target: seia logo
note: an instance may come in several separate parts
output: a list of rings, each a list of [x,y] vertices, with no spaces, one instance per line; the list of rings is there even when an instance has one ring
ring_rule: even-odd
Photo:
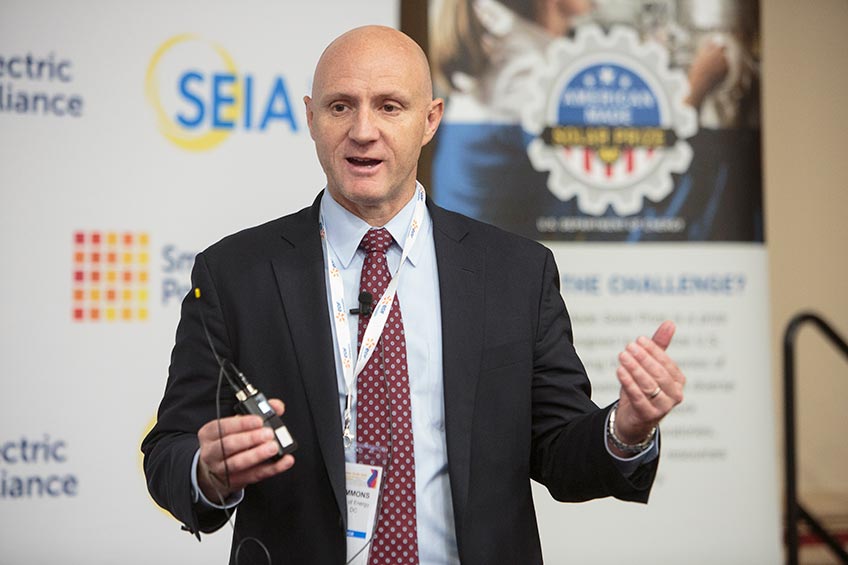
[[[149,315],[149,235],[144,232],[139,233],[107,231],[78,231],[73,234],[72,267],[72,320],[79,322],[147,321]]]
[[[277,123],[293,132],[298,132],[298,125],[293,112],[285,79],[282,75],[266,78],[240,72],[233,57],[219,44],[192,34],[181,34],[166,40],[154,53],[148,66],[145,78],[145,90],[147,99],[154,111],[159,129],[166,138],[181,148],[192,151],[204,151],[216,147],[236,130],[249,131],[264,131]]]

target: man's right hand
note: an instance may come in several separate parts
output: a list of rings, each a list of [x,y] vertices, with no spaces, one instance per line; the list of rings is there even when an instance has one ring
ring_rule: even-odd
[[[257,415],[239,415],[208,422],[198,432],[200,451],[197,473],[198,484],[204,495],[210,502],[221,503],[231,495],[247,486],[288,470],[294,465],[294,457],[290,454],[271,464],[267,460],[278,452],[278,446],[272,430],[262,425],[264,421]],[[283,415],[284,405],[279,399],[268,400],[278,415]]]

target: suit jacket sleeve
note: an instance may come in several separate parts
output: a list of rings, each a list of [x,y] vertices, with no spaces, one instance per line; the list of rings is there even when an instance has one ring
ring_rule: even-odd
[[[193,503],[191,476],[192,460],[199,446],[197,435],[199,428],[216,417],[216,403],[208,401],[219,394],[221,417],[234,414],[232,395],[226,382],[221,383],[211,376],[218,375],[219,370],[203,327],[202,316],[208,329],[210,338],[218,354],[224,357],[232,358],[221,309],[214,284],[207,268],[204,254],[198,254],[192,273],[192,286],[201,290],[201,298],[196,298],[192,292],[183,301],[181,318],[177,331],[165,393],[158,412],[157,424],[143,441],[144,468],[149,490],[155,501],[174,515],[192,533],[214,531],[226,523],[226,513]]]
[[[198,447],[197,432],[205,423],[234,414],[236,401],[229,385],[219,380],[219,367],[209,344],[210,339],[218,355],[231,360],[267,398],[280,398],[286,402],[285,422],[297,439],[296,465],[287,471],[247,486],[234,521],[234,539],[256,538],[262,541],[275,564],[302,563],[345,563],[346,505],[344,495],[344,460],[338,392],[324,280],[324,266],[318,227],[318,199],[313,207],[228,236],[196,256],[191,283],[203,293],[198,301],[192,292],[183,303],[166,388],[158,411],[158,422],[142,443],[148,488],[154,500],[194,532],[211,532],[226,523],[225,512],[193,504],[190,465]],[[236,542],[231,549],[231,563],[240,546]],[[202,324],[205,319],[209,340]]]
[[[611,495],[624,500],[646,502],[657,467],[657,460],[642,466],[627,479],[621,474],[605,447],[605,426],[609,408],[598,410],[590,399],[590,385],[573,345],[573,336],[569,317],[559,289],[559,277],[551,252],[547,251],[544,265],[537,337],[535,345],[532,399],[533,407],[531,476],[546,486],[553,497],[561,501],[582,501]]]

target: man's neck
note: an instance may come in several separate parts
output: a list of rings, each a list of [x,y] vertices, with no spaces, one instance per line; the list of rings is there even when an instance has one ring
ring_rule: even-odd
[[[417,182],[410,193],[401,198],[388,202],[372,205],[357,203],[343,198],[339,198],[334,195],[328,189],[327,193],[334,201],[346,210],[364,221],[373,227],[383,227],[391,221],[401,210],[408,205],[415,195],[418,188]]]

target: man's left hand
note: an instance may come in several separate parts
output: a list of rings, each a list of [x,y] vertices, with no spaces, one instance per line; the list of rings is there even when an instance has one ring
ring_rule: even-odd
[[[616,374],[621,385],[619,401],[615,421],[615,433],[622,442],[629,444],[637,444],[645,440],[653,427],[657,425],[676,405],[682,402],[685,377],[679,368],[666,352],[675,331],[675,324],[670,321],[665,321],[658,327],[651,340],[643,336],[628,345],[619,355],[619,365]]]

